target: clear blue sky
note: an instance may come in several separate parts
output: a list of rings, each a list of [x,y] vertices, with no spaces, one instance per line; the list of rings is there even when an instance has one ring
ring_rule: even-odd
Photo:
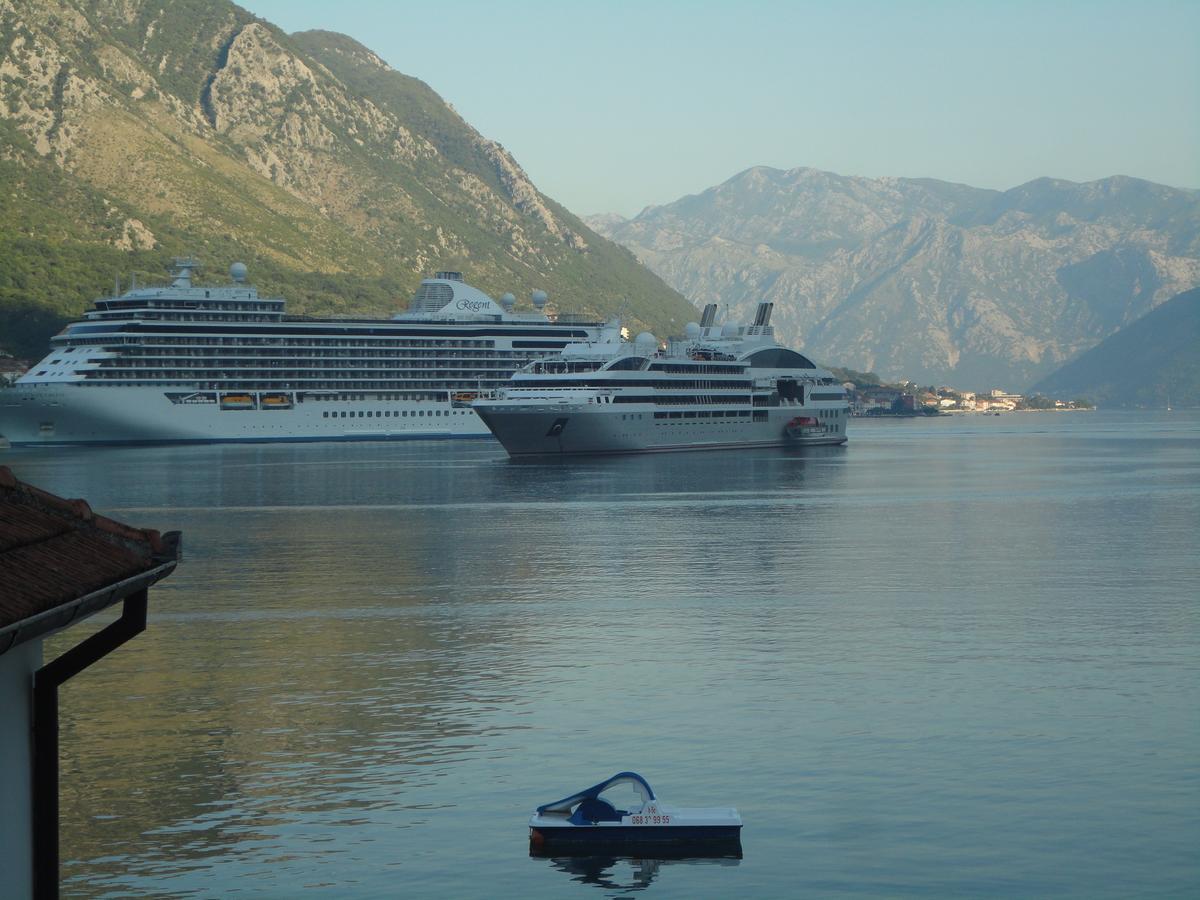
[[[1200,185],[1200,1],[1058,2],[774,2],[770,0],[513,1],[249,0],[242,6],[290,32],[318,28],[346,33],[372,49],[398,70],[426,81],[483,134],[507,146],[541,190],[579,214],[615,211],[627,215],[710,187],[753,165],[810,166],[850,175],[932,177],[1002,190],[1043,175],[1082,181],[1123,173],[1189,189]]]

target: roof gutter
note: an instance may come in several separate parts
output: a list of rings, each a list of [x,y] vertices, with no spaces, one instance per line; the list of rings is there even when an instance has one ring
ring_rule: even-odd
[[[178,537],[169,549],[171,557],[166,561],[159,558],[154,568],[37,614],[10,624],[0,629],[0,655],[23,643],[69,626],[121,600],[135,591],[147,587],[164,578],[174,570],[178,561]],[[178,532],[163,535],[164,543]]]
[[[44,614],[24,620],[11,627],[12,636],[5,649],[58,628],[120,600],[124,602],[120,617],[33,673],[32,787],[33,827],[33,875],[34,897],[40,900],[56,900],[59,896],[59,739],[58,688],[65,682],[143,631],[146,627],[149,586],[169,574],[178,565],[178,532],[168,535],[171,559],[157,558],[160,564],[148,571],[65,605],[67,618]],[[51,611],[58,614],[63,608]]]

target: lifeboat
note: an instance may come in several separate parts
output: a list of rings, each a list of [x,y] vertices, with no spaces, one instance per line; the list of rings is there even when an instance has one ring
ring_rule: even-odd
[[[221,409],[256,409],[256,403],[254,397],[250,394],[246,393],[227,393],[220,396],[220,405]]]
[[[699,854],[740,852],[741,819],[735,808],[682,808],[661,802],[643,777],[627,771],[555,802],[539,806],[529,821],[531,855],[555,855],[565,851],[591,852],[616,851],[633,853],[645,851],[659,852],[663,849],[695,851]],[[628,809],[622,809],[600,795],[623,787],[632,787],[635,797]]]
[[[802,438],[822,436],[826,433],[826,429],[822,426],[817,418],[810,416],[799,416],[791,419],[785,426],[785,433],[788,437],[798,439]]]
[[[275,393],[277,394],[263,394],[260,400],[262,409],[291,409],[293,405],[292,397],[288,394]]]

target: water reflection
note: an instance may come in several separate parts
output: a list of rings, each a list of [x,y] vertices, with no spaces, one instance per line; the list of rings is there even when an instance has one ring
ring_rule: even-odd
[[[630,893],[647,889],[658,878],[665,867],[678,866],[711,866],[734,867],[739,865],[742,856],[740,852],[726,856],[696,857],[681,856],[673,858],[668,855],[657,858],[585,855],[544,857],[551,867],[569,876],[572,881],[596,887],[614,894]]]
[[[513,465],[491,446],[459,445],[172,447],[25,457],[22,476],[138,524],[185,531],[185,564],[154,593],[150,632],[64,691],[64,872],[79,893],[127,884],[134,875],[164,890],[218,867],[234,879],[280,859],[302,874],[325,853],[341,854],[416,829],[434,830],[479,788],[444,792],[445,780],[528,740],[521,733],[538,726],[546,709],[567,722],[561,691],[590,681],[591,654],[569,649],[576,633],[586,649],[593,616],[607,607],[616,616],[653,590],[655,582],[630,573],[674,571],[687,592],[742,578],[746,562],[726,559],[724,532],[730,521],[740,522],[745,547],[762,542],[753,566],[768,566],[779,551],[780,516],[803,515],[814,529],[822,513],[805,507],[841,476],[841,452],[764,452],[601,458],[576,464]],[[647,624],[643,653],[663,654]],[[81,637],[73,633],[60,637],[52,653]]]
[[[539,896],[654,888],[672,896],[961,894],[1136,896],[1150,882],[1183,896],[1200,886],[1195,755],[1198,561],[1194,539],[1200,519],[1200,420],[1180,418],[1016,417],[995,420],[856,423],[847,449],[687,454],[514,464],[493,444],[229,446],[8,452],[3,460],[24,479],[135,524],[185,532],[185,563],[152,593],[149,631],[67,684],[63,697],[63,842],[70,895],[440,896]],[[736,806],[755,831],[752,857],[708,865],[622,858],[529,860],[526,820],[548,785],[580,784],[580,772],[643,770],[664,793]],[[47,655],[83,638],[84,627],[58,639]]]

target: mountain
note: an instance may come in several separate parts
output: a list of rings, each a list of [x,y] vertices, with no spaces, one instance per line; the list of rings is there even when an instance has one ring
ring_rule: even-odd
[[[0,0],[0,276],[0,350],[39,356],[54,329],[122,277],[163,278],[171,255],[196,254],[220,276],[232,261],[243,260],[261,292],[285,296],[292,312],[386,314],[405,307],[420,278],[440,268],[463,269],[471,282],[495,295],[545,289],[559,311],[606,314],[627,304],[635,326],[665,332],[695,315],[689,304],[623,249],[596,234],[537,188],[505,148],[477,133],[426,84],[392,69],[373,52],[343,35],[315,31],[291,35],[223,0]]]
[[[786,171],[758,166],[702,193],[645,210],[632,219],[591,217],[592,227],[623,244],[693,302],[727,304],[734,318],[745,319],[762,299],[775,303],[774,321],[783,340],[804,347],[822,361],[899,379],[972,388],[1023,388],[1140,317],[1171,296],[1200,283],[1200,194],[1121,176],[1084,184],[1043,178],[1002,193],[929,179],[847,177],[803,167]]]
[[[1178,407],[1200,407],[1200,289],[1193,289],[1170,299],[1035,385],[1034,390],[1047,396],[1063,398],[1085,397],[1102,406],[1164,407],[1169,403]]]

